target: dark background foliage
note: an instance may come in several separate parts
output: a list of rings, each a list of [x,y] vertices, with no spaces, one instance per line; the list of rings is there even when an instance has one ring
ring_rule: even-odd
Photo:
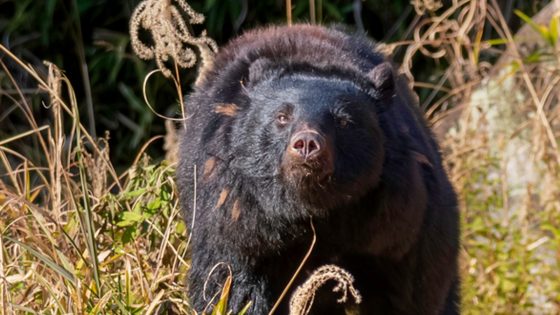
[[[103,136],[107,130],[110,134],[111,157],[115,164],[122,167],[129,165],[134,154],[143,143],[152,136],[165,133],[163,120],[155,116],[144,103],[142,96],[142,85],[145,75],[156,66],[138,59],[131,50],[128,29],[128,22],[132,12],[139,1],[73,0],[0,0],[0,41],[21,59],[31,63],[41,72],[46,72],[43,60],[49,60],[65,70],[76,91],[82,118],[92,135]],[[410,31],[418,19],[409,0],[319,0],[317,18],[322,24],[343,23],[366,31],[370,36],[379,41],[392,42],[409,39],[411,35]],[[207,17],[203,26],[220,45],[249,28],[274,23],[285,23],[285,0],[195,0],[187,2]],[[178,112],[177,95],[171,82],[157,76],[147,84],[147,94],[159,113],[168,116],[176,116]],[[16,92],[6,84],[8,78],[0,77],[0,140],[27,128],[12,115],[7,119],[9,111],[15,107],[10,96]],[[519,9],[530,16],[537,12],[547,1],[500,0],[504,15],[514,31],[520,22],[512,13],[513,8]],[[39,113],[43,112],[41,95],[27,74],[14,67],[15,79],[33,105],[33,110]],[[419,57],[414,68],[416,80],[429,82],[439,70],[447,66]],[[292,0],[294,21],[309,21],[309,0]],[[196,75],[196,70],[183,71],[183,92],[187,93]],[[151,146],[152,155],[163,156],[157,146]],[[402,51],[396,50],[395,55],[396,62],[401,57]],[[9,68],[11,61],[1,56]],[[418,91],[422,100],[426,95],[422,91]],[[494,34],[487,33],[484,38],[491,38]],[[482,56],[491,59],[495,56]]]

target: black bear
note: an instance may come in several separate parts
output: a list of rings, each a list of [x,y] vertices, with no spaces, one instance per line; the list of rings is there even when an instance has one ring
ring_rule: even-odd
[[[177,180],[185,219],[192,232],[192,262],[188,283],[192,307],[199,312],[208,311],[216,303],[226,278],[231,274],[232,280],[228,307],[236,313],[250,304],[248,314],[267,314],[286,286],[308,250],[315,230],[316,244],[296,280],[297,285],[321,265],[334,264],[350,272],[362,297],[360,305],[336,304],[337,296],[329,290],[320,290],[311,310],[312,314],[344,314],[349,309],[358,314],[459,314],[457,260],[459,240],[457,199],[443,167],[438,147],[419,110],[407,83],[365,35],[320,26],[296,25],[263,28],[248,32],[222,48],[186,101],[187,125],[182,134]],[[287,304],[284,300],[278,313],[287,313]]]

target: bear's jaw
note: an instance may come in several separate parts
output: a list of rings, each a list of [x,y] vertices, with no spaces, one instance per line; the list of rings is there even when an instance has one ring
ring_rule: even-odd
[[[317,212],[324,212],[340,203],[340,200],[336,200],[336,188],[334,184],[332,173],[326,173],[322,172],[318,173],[314,170],[305,166],[290,170],[289,175],[284,174],[282,177],[283,187],[289,192],[287,195],[291,200],[288,201],[294,204],[301,208],[307,209],[315,214],[320,214]]]
[[[301,158],[286,153],[282,160],[280,168],[280,174],[286,184],[303,196],[310,194],[322,194],[326,192],[331,184],[334,171],[334,159],[330,153],[328,153],[312,159]]]

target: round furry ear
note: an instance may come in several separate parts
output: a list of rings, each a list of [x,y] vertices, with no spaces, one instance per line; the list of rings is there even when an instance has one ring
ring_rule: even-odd
[[[381,99],[387,98],[393,95],[395,83],[394,80],[393,68],[390,62],[383,62],[372,69],[367,75],[374,87],[376,94],[378,94]]]
[[[263,81],[273,76],[276,72],[274,65],[272,61],[266,58],[260,58],[251,63],[249,67],[248,81],[249,85],[253,86],[254,85],[261,81]]]

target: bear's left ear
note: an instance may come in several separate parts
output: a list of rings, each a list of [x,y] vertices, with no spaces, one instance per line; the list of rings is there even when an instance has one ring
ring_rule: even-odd
[[[372,69],[367,75],[367,76],[373,85],[375,93],[379,96],[380,99],[385,99],[391,97],[394,93],[394,86],[395,88],[393,69],[392,65],[388,62],[383,62]]]
[[[270,60],[265,58],[261,58],[254,61],[250,66],[248,72],[248,82],[250,86],[253,86],[259,82],[263,81],[273,76],[276,72],[274,63]]]

